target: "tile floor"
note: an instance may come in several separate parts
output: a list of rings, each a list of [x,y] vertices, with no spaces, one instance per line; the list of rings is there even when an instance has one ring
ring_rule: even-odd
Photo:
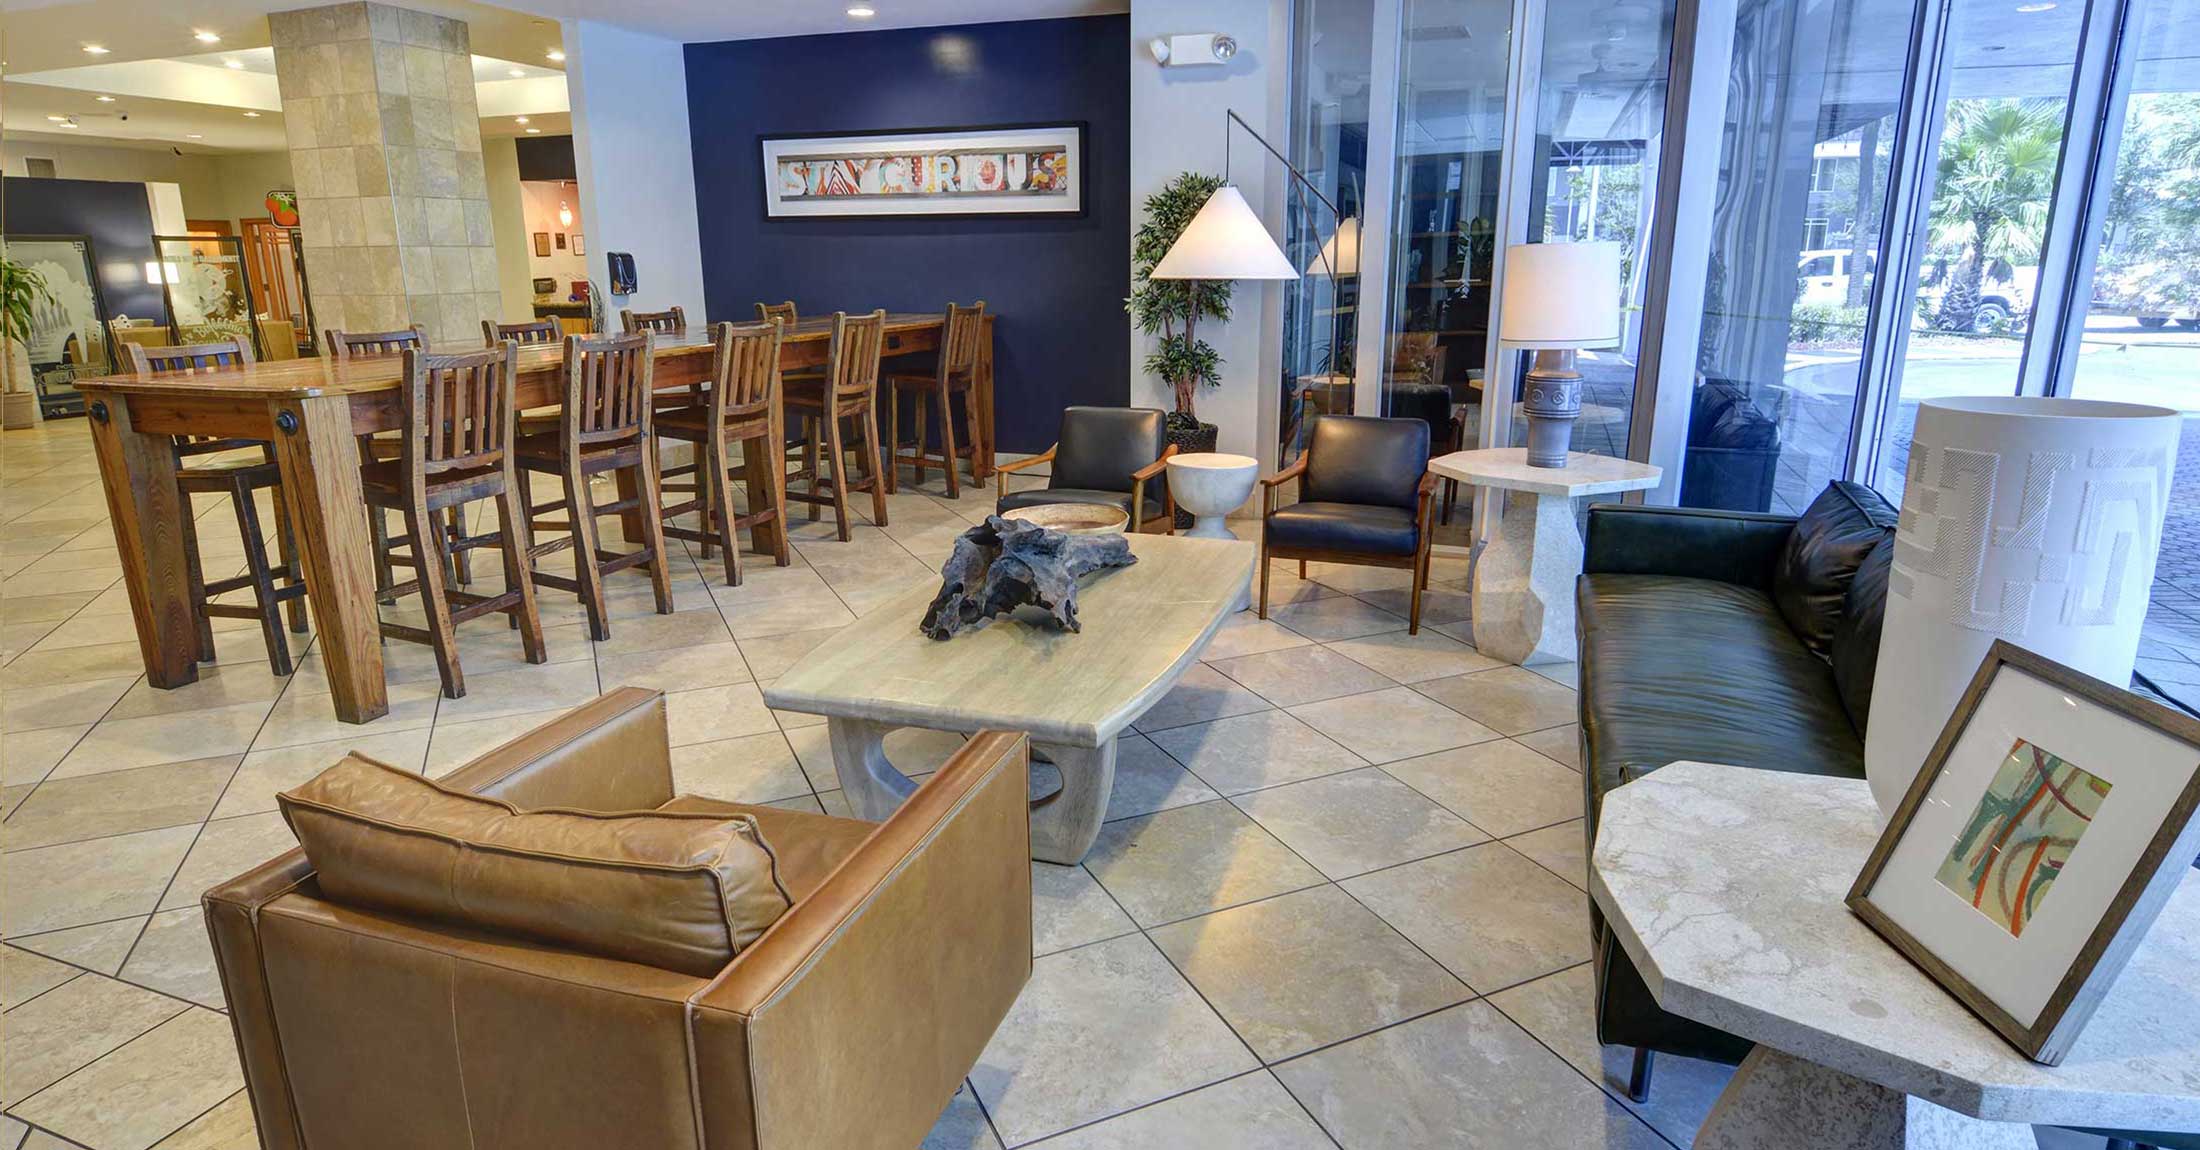
[[[1438,564],[1429,627],[1406,635],[1400,572],[1277,566],[1271,621],[1236,616],[1193,671],[1125,737],[1107,825],[1083,867],[1034,864],[1036,962],[1029,986],[925,1145],[935,1147],[1685,1147],[1725,1079],[1724,1068],[1666,1058],[1647,1106],[1623,1098],[1624,1055],[1593,1040],[1571,668],[1520,670],[1480,656],[1466,641],[1463,563]],[[655,617],[639,576],[619,581],[612,641],[591,645],[570,599],[544,596],[551,663],[527,666],[510,632],[493,619],[461,630],[468,696],[441,700],[426,648],[390,645],[391,713],[364,728],[337,724],[311,647],[292,677],[271,677],[255,634],[220,621],[220,660],[187,689],[154,692],[143,683],[101,491],[80,420],[0,437],[0,845],[8,878],[0,894],[0,1149],[208,1150],[256,1144],[196,898],[200,890],[292,845],[272,798],[353,748],[436,775],[610,686],[636,684],[669,690],[676,771],[683,791],[846,813],[819,719],[765,708],[759,689],[840,624],[929,574],[988,498],[903,490],[884,529],[864,523],[842,544],[827,525],[799,524],[792,568],[752,559],[742,587],[724,588],[718,564],[682,560],[673,618]],[[914,775],[945,758],[956,739],[905,730],[888,749]],[[209,558],[240,554],[229,510],[208,500],[200,533]]]

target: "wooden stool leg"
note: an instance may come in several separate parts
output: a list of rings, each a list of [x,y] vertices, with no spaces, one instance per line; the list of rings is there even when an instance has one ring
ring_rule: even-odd
[[[960,498],[960,489],[957,460],[958,456],[953,421],[953,412],[950,389],[945,383],[938,387],[938,416],[941,456],[946,478],[947,493],[950,498]]]
[[[926,393],[919,391],[913,397],[913,440],[912,463],[914,480],[920,485],[925,481],[927,470],[927,418],[929,403]],[[898,423],[890,429],[890,433],[898,437]],[[892,390],[897,399],[900,389],[896,388]]]
[[[271,671],[277,676],[288,676],[293,670],[282,619],[281,606],[274,597],[275,588],[272,570],[268,560],[252,489],[242,479],[233,479],[231,494],[245,550],[245,560]]]
[[[842,435],[842,420],[836,411],[820,418],[825,425],[825,451],[831,474],[831,497],[836,519],[837,536],[840,541],[850,541],[852,537],[849,524],[846,496],[846,456]],[[816,493],[816,481],[814,477],[812,491]],[[812,504],[813,512],[818,505]]]
[[[446,510],[446,521],[455,544],[449,550],[452,573],[456,583],[461,586],[470,585],[471,581],[470,552],[456,546],[454,541],[464,539],[468,534],[465,519],[465,510],[463,506],[454,506]]]
[[[416,574],[421,591],[426,622],[437,663],[445,698],[461,698],[465,692],[462,671],[455,643],[455,632],[444,580],[448,559],[444,542],[444,518],[413,504],[405,509],[408,536],[417,561]]]
[[[303,584],[303,572],[292,524],[283,490],[279,484],[270,488],[271,505],[276,521],[278,555],[281,560],[284,582],[292,584]],[[290,599],[285,605],[288,627],[291,632],[301,634],[307,632],[306,600],[302,595]]]
[[[804,472],[808,478],[810,495],[815,496],[819,494],[824,478],[824,467],[820,455],[820,422],[826,421],[822,411],[814,418],[804,415],[806,440]],[[807,504],[808,519],[812,522],[820,521],[822,511],[822,504],[812,501]]]
[[[714,544],[708,533],[712,532],[714,496],[719,485],[712,482],[702,473],[707,464],[708,453],[698,444],[697,449],[697,469],[695,473],[696,496],[699,504],[700,528],[706,535],[700,542],[700,557],[706,561],[711,558]]]
[[[899,388],[887,383],[881,385],[886,392],[888,403],[887,433],[888,437],[888,464],[887,482],[889,494],[898,492],[898,477],[900,458]],[[918,483],[922,483],[922,402],[920,397],[916,415],[915,476]]]
[[[644,538],[638,542],[651,555],[647,565],[650,572],[657,614],[668,615],[674,612],[671,584],[671,565],[668,559],[668,542],[663,533],[662,500],[662,480],[654,454],[645,451],[635,468],[643,514],[642,527]],[[720,501],[730,516],[732,505],[730,498]],[[696,474],[698,488],[704,486],[699,470]]]
[[[207,599],[203,569],[195,522],[195,510],[189,493],[180,493],[179,498],[181,510],[179,521],[184,544],[189,592],[199,644],[199,662],[212,662],[216,656],[210,618],[204,609]]]
[[[578,460],[568,460],[563,470],[564,487],[571,514],[577,595],[586,610],[591,638],[599,643],[608,640],[610,635],[602,578],[597,558],[598,540],[593,506],[586,477],[579,474]]]
[[[390,558],[390,542],[384,508],[369,506],[367,510],[378,603],[393,604],[396,598],[387,592],[395,583],[394,570]]]
[[[966,439],[971,455],[971,472],[973,484],[981,484],[991,465],[991,443],[986,437],[981,417],[979,389],[974,382],[963,390],[967,434]]]
[[[741,550],[735,523],[738,517],[738,508],[734,501],[727,442],[721,439],[702,447],[709,461],[708,487],[716,493],[719,512],[715,519],[706,519],[702,529],[707,533],[716,533],[723,548],[726,584],[730,587],[739,586],[742,579]],[[768,493],[758,493],[753,486],[756,468],[748,468],[751,478],[750,503],[752,510],[769,497]],[[705,486],[704,478],[698,475],[699,486]]]
[[[529,509],[531,502],[526,486],[527,475],[512,464],[508,453],[505,489],[496,496],[500,525],[500,541],[507,591],[517,590],[520,601],[517,608],[509,613],[521,633],[525,661],[531,664],[547,663],[547,654],[531,570],[532,526]]]
[[[863,452],[872,500],[874,525],[885,528],[889,523],[885,486],[881,477],[882,471],[877,413],[875,403],[865,403],[858,416],[864,436]]]

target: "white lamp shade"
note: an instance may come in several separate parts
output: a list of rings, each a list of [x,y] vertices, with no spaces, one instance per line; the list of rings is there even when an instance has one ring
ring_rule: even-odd
[[[1361,235],[1360,220],[1355,217],[1347,217],[1341,220],[1337,229],[1320,250],[1320,256],[1303,270],[1310,274],[1333,274],[1339,278],[1359,275],[1358,265]]]
[[[1516,347],[1532,349],[1597,347],[1615,344],[1620,339],[1621,246],[1614,242],[1512,244],[1507,248],[1501,291],[1499,340]]]
[[[1300,276],[1235,186],[1226,184],[1214,192],[1149,275],[1155,280],[1294,280]]]
[[[1865,769],[1884,821],[1908,790],[1990,645],[2000,638],[2116,685],[2130,681],[2160,547],[2182,419],[2167,408],[2074,399],[2000,396],[1925,400],[1918,407],[1891,567],[1865,743]]]

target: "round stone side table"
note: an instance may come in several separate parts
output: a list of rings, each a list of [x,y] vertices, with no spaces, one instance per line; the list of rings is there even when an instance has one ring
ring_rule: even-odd
[[[1184,534],[1196,538],[1237,539],[1226,523],[1226,516],[1249,500],[1258,478],[1259,462],[1250,456],[1222,453],[1188,453],[1171,456],[1166,466],[1173,501],[1195,517],[1194,525]],[[1250,606],[1250,589],[1238,600],[1238,611]]]

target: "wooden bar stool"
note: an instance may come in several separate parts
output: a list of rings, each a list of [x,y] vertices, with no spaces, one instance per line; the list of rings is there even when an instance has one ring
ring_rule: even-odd
[[[784,417],[779,359],[784,327],[777,319],[764,324],[714,326],[715,353],[708,402],[659,413],[655,426],[658,437],[695,444],[699,463],[697,499],[662,509],[665,520],[694,510],[703,513],[701,530],[665,525],[665,536],[700,542],[706,561],[715,545],[723,548],[727,585],[739,586],[742,578],[738,531],[747,527],[758,550],[769,550],[782,568],[791,564],[785,513]],[[750,513],[734,514],[731,447],[741,444]]]
[[[839,540],[851,540],[846,497],[851,489],[871,492],[875,525],[887,526],[886,490],[877,423],[876,400],[886,312],[882,309],[856,319],[837,311],[833,317],[826,372],[821,378],[782,380],[784,401],[788,414],[808,421],[803,469],[797,475],[808,480],[807,492],[787,491],[785,499],[808,504],[812,522],[819,518],[818,508],[828,505],[834,509]],[[847,446],[843,439],[843,421],[859,421],[865,479],[851,482],[847,475]],[[819,492],[829,466],[831,492]],[[818,458],[821,436],[827,459]]]
[[[372,509],[402,511],[417,564],[415,579],[388,589],[393,596],[420,593],[426,613],[425,629],[381,621],[381,635],[432,646],[446,698],[464,697],[465,689],[455,638],[457,624],[495,611],[516,619],[527,663],[538,664],[548,661],[533,586],[527,572],[530,539],[527,519],[514,499],[522,484],[515,453],[517,345],[507,342],[499,348],[454,355],[430,355],[409,347],[402,352],[402,426],[398,458],[366,462],[362,468],[363,494]],[[506,584],[500,595],[481,596],[445,587],[447,552],[493,544],[501,548]],[[485,498],[497,501],[499,531],[478,537],[450,536],[436,515]]]
[[[781,321],[783,329],[790,330],[800,321],[795,304],[791,299],[777,304],[755,303],[755,309],[759,323],[768,323],[775,319]]]
[[[563,480],[564,500],[535,508],[523,474],[519,492],[530,534],[537,530],[566,530],[564,537],[535,544],[527,554],[533,582],[576,593],[587,613],[592,638],[600,643],[611,637],[603,582],[607,575],[646,564],[651,574],[657,613],[670,614],[674,611],[662,524],[660,481],[652,434],[653,335],[646,331],[617,336],[564,339],[564,398],[556,430],[522,437],[516,455],[521,472],[557,475]],[[644,537],[638,550],[622,554],[601,549],[595,520],[602,515],[638,513]],[[599,506],[589,491],[591,475],[632,469],[634,496]],[[568,548],[575,552],[575,576],[570,579],[535,569],[533,559]],[[544,512],[565,511],[566,521],[539,519]]]
[[[563,337],[562,329],[554,319],[540,319],[530,322],[506,324],[484,319],[482,325],[485,347],[494,348],[507,339],[520,344],[555,344]]]
[[[340,360],[378,356],[396,356],[409,349],[425,353],[429,348],[423,327],[416,324],[403,329],[375,332],[351,332],[329,328],[324,333],[329,355]],[[417,566],[415,556],[395,550],[405,542],[391,539],[381,510],[370,508],[368,516],[375,563],[378,597],[384,603],[394,602],[395,566]],[[399,450],[398,437],[365,435],[357,437],[361,461],[397,459]],[[470,563],[463,548],[452,552],[451,577],[461,586],[471,583]],[[461,508],[453,507],[446,513],[447,529],[454,539],[465,535]]]
[[[180,517],[189,589],[202,662],[215,657],[211,619],[217,617],[253,619],[259,621],[272,673],[287,677],[294,669],[283,624],[286,611],[289,631],[303,634],[307,630],[304,609],[306,586],[271,444],[262,441],[181,435],[173,440],[183,513]],[[190,495],[227,494],[233,504],[243,542],[246,574],[208,582],[204,577]],[[254,362],[248,341],[236,340],[210,344],[150,347],[134,343],[125,345],[135,373],[189,372],[223,366],[242,367]],[[281,566],[270,565],[253,492],[265,489],[270,492]],[[252,605],[210,602],[210,597],[248,588],[254,593]],[[257,456],[217,455],[257,447]]]
[[[667,310],[656,312],[637,312],[631,309],[622,309],[621,314],[622,331],[627,334],[642,332],[673,335],[684,334],[686,330],[684,307],[674,306]]]
[[[972,457],[972,483],[983,482],[977,454],[984,441],[977,377],[985,304],[982,299],[968,308],[948,303],[935,370],[930,374],[897,373],[886,376],[889,404],[886,425],[894,443],[887,473],[887,489],[890,494],[897,489],[898,467],[905,458],[913,464],[916,482],[923,483],[928,462],[938,461],[945,473],[949,498],[959,498],[960,488],[956,460],[965,453]],[[901,455],[899,414],[901,397],[906,391],[914,400],[914,438],[909,456]],[[938,456],[926,451],[925,426],[928,405],[936,400],[941,447]],[[956,442],[951,400],[956,393],[963,396],[967,435],[960,448]]]

